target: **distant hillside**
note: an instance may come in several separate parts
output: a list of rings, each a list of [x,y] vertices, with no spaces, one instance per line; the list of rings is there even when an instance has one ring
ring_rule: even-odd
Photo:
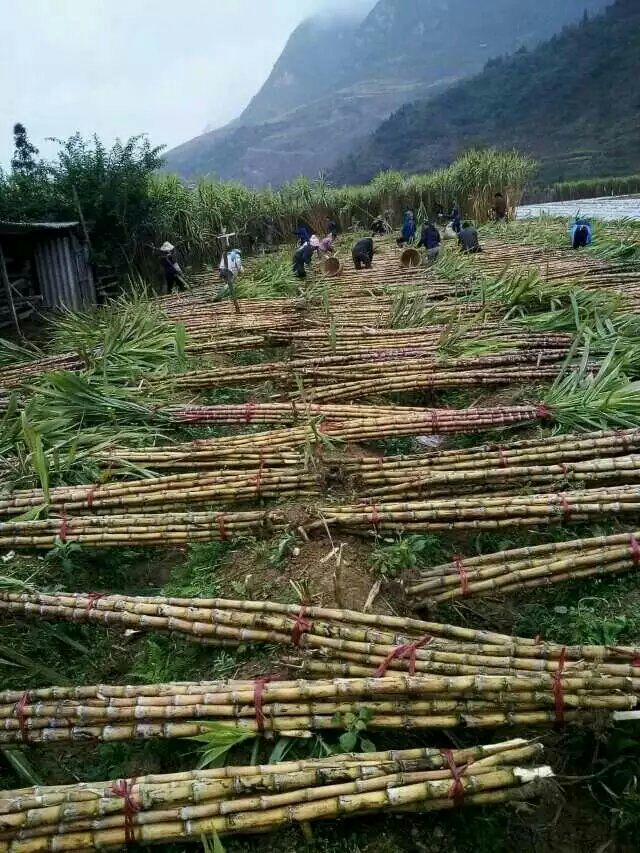
[[[224,179],[237,179],[253,186],[281,183],[303,173],[312,176],[331,168],[364,140],[401,105],[427,95],[435,94],[464,77],[479,71],[490,57],[536,44],[560,29],[565,23],[578,21],[586,10],[602,10],[610,0],[473,0],[379,0],[362,21],[310,19],[295,29],[267,81],[241,116],[225,128],[208,132],[168,152],[167,169],[191,178],[201,175],[216,175]]]
[[[343,161],[331,175],[337,182],[363,182],[383,168],[422,171],[450,163],[462,150],[477,145],[518,148],[535,156],[540,162],[540,178],[546,182],[600,175],[617,175],[638,172],[640,160],[640,0],[619,0],[602,15],[573,26],[531,52],[519,52],[509,58],[491,60],[481,74],[457,84],[434,98],[404,106],[378,128],[368,141]]]

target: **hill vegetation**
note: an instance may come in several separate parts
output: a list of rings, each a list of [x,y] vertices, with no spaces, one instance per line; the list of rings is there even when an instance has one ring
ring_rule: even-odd
[[[603,9],[611,0],[540,0],[534,5],[525,0],[459,0],[455,4],[444,0],[379,0],[364,20],[311,19],[302,23],[292,35],[265,84],[239,118],[226,127],[203,134],[167,153],[167,169],[187,178],[213,175],[224,180],[239,180],[250,186],[279,185],[301,175],[316,176],[362,145],[369,134],[403,104],[443,91],[447,86],[480,70],[489,58],[524,47],[530,47],[553,35],[565,24],[579,20],[586,10],[593,13]]]
[[[637,71],[640,52],[640,5],[634,0],[619,0],[601,16],[581,21],[532,51],[521,50],[509,57],[491,60],[480,75],[457,84],[435,98],[406,105],[381,125],[364,146],[352,154],[334,171],[336,181],[364,181],[381,169],[392,168],[411,171],[439,167],[449,162],[468,146],[488,145],[518,149],[534,155],[540,164],[540,180],[546,182],[585,178],[595,175],[626,175],[637,171],[640,155],[640,138],[637,131],[640,108],[640,78]]]

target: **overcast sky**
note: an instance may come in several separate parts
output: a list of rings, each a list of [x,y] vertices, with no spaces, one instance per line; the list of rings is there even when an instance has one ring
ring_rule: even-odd
[[[107,143],[146,131],[154,144],[174,145],[201,133],[206,126],[219,126],[236,117],[264,81],[293,28],[307,15],[328,10],[373,6],[372,0],[165,0],[0,0],[0,165],[7,167],[12,151],[12,127],[17,120],[25,124],[33,142],[48,156],[54,149],[44,141],[47,136],[66,138],[77,130],[86,136],[96,133]]]

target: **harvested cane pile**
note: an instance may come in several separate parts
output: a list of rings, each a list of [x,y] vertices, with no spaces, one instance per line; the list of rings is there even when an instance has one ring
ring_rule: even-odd
[[[373,501],[456,494],[482,490],[497,490],[503,492],[518,492],[528,488],[556,490],[571,484],[637,482],[640,474],[640,429],[620,431],[600,431],[582,434],[553,435],[540,438],[461,450],[440,451],[399,457],[348,459],[344,464],[346,470],[357,478],[358,490]]]
[[[223,463],[235,468],[259,465],[262,458],[269,466],[280,460],[285,464],[295,464],[300,458],[295,452],[310,444],[322,446],[322,442],[371,441],[401,435],[446,434],[497,429],[536,422],[546,422],[553,414],[544,404],[460,409],[438,408],[413,410],[408,407],[363,407],[364,416],[322,421],[301,426],[237,435],[200,439],[187,443],[135,449],[115,448],[100,458],[101,463],[111,467],[116,463],[128,463],[149,469],[214,467]],[[248,403],[241,407],[243,421],[251,423],[254,412],[260,412],[259,404]],[[186,420],[191,420],[190,407],[174,410],[176,418],[182,410]],[[193,420],[197,420],[201,408],[195,407]],[[306,411],[306,404],[298,404],[297,412]],[[294,404],[288,403],[286,407],[291,411]]]
[[[548,380],[557,376],[562,362],[566,356],[566,349],[523,352],[508,352],[448,361],[436,361],[414,352],[377,357],[369,361],[357,361],[349,357],[329,357],[324,364],[293,362],[266,363],[237,368],[219,368],[192,372],[176,378],[176,388],[192,390],[216,387],[252,384],[267,381],[286,387],[304,386],[306,395],[312,399],[333,399],[362,396],[366,394],[425,388],[448,388],[487,384],[494,385]]]
[[[126,629],[177,633],[202,644],[231,646],[249,643],[268,643],[299,650],[289,665],[303,674],[325,678],[338,676],[358,680],[357,691],[380,691],[379,682],[401,673],[437,679],[414,689],[437,694],[438,703],[430,709],[449,713],[448,724],[495,725],[506,722],[544,723],[564,714],[565,708],[587,711],[635,707],[635,693],[640,687],[640,650],[630,647],[581,646],[565,647],[552,643],[441,623],[345,610],[283,604],[267,601],[141,597],[122,595],[0,592],[0,613],[7,617],[99,624]],[[23,705],[33,705],[37,692],[3,694],[7,730],[20,731],[36,711],[25,711]],[[85,698],[81,687],[70,693],[55,689],[55,695],[37,693],[38,698]],[[507,679],[529,687],[516,696],[507,693]],[[408,701],[414,688],[407,682],[398,689]],[[481,687],[484,677],[495,678],[494,691]],[[486,705],[473,704],[475,692],[489,690],[478,700]],[[295,682],[303,690],[316,690],[312,683]],[[508,716],[515,710],[529,713],[526,718]],[[565,699],[575,687],[577,698]],[[463,715],[474,710],[472,723]],[[338,696],[348,697],[348,685]],[[202,685],[193,685],[193,691],[202,690]],[[135,691],[139,688],[112,688]]]
[[[76,486],[67,486],[50,489],[47,495],[40,489],[14,491],[10,494],[0,494],[0,518],[21,515],[36,508],[46,508],[49,513],[102,516],[132,512],[165,512],[202,504],[230,504],[273,499],[305,498],[318,494],[320,483],[301,465],[281,470],[268,468],[263,462],[252,469],[174,474],[155,478]]]
[[[617,712],[631,712],[637,707],[640,678],[605,676],[581,673],[569,674],[556,674],[440,676],[436,675],[386,675],[382,677],[279,681],[266,677],[249,681],[187,682],[128,686],[100,685],[72,688],[59,687],[0,692],[0,745],[52,743],[93,740],[111,742],[157,738],[195,737],[206,733],[212,722],[222,723],[238,734],[307,737],[313,732],[344,730],[344,715],[369,716],[367,728],[379,730],[464,727],[469,728],[542,725],[610,718]]]
[[[453,750],[428,748],[330,756],[324,758],[263,765],[239,766],[101,782],[7,791],[0,796],[0,853],[48,853],[52,850],[91,850],[142,844],[200,841],[203,836],[264,832],[295,823],[383,812],[432,812],[464,806],[497,804],[530,799],[542,793],[545,779],[552,777],[551,767],[540,765],[542,745],[516,739],[492,745]]]
[[[527,526],[556,523],[574,523],[638,513],[640,509],[640,485],[629,485],[527,495],[513,494],[500,495],[483,494],[459,498],[396,502],[372,500],[349,505],[321,507],[318,511],[323,519],[310,525],[309,529],[320,527],[326,523],[353,533],[451,531],[461,529],[492,530],[507,527]]]
[[[429,607],[459,598],[496,594],[509,594],[571,580],[612,575],[637,569],[640,564],[640,532],[631,532],[518,548],[469,558],[456,555],[452,562],[422,570],[415,579],[406,585],[407,596],[419,606]]]
[[[63,507],[59,516],[35,520],[12,520],[0,523],[0,547],[13,548],[51,548],[57,543],[76,542],[88,547],[113,547],[149,545],[170,547],[187,543],[230,539],[245,535],[269,532],[287,527],[290,521],[283,510],[257,510],[238,512],[185,512],[171,511],[97,515],[68,515]]]

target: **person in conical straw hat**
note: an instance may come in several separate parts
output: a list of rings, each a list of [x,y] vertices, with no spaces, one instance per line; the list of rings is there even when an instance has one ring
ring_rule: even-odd
[[[175,247],[169,241],[165,241],[160,247],[161,257],[161,265],[164,273],[168,293],[172,293],[175,287],[179,291],[184,291],[187,285],[180,267],[175,258]]]

